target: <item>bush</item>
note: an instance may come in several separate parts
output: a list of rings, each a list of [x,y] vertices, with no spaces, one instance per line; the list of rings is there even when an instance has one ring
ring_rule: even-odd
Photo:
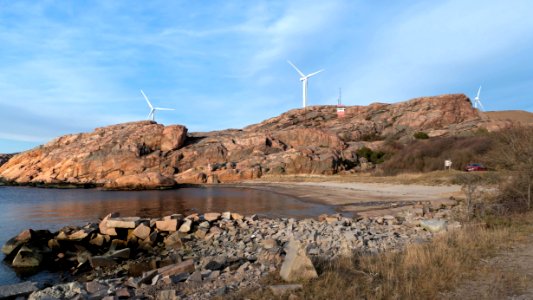
[[[482,158],[492,147],[492,136],[473,136],[471,137],[443,137],[433,138],[429,140],[415,140],[408,144],[393,154],[390,159],[383,163],[382,168],[385,174],[392,175],[402,172],[426,172],[440,170],[444,169],[444,161],[448,159],[452,160],[454,169],[460,170],[467,164],[473,161],[480,162],[484,162]]]
[[[378,164],[383,163],[386,157],[386,153],[385,153],[381,151],[374,151],[367,147],[362,147],[356,151],[357,156],[359,157],[363,157],[367,159],[367,161],[371,162],[374,164]]]
[[[429,137],[427,133],[423,132],[416,132],[413,136],[415,137],[413,138],[420,139],[429,139]]]

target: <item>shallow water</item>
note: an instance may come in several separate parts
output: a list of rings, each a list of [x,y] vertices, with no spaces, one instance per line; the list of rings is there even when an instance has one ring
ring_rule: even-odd
[[[94,189],[48,189],[24,187],[0,187],[0,245],[4,244],[7,240],[26,228],[57,230],[64,226],[71,225],[82,225],[88,222],[94,222],[111,212],[118,212],[123,216],[157,217],[177,213],[187,214],[194,212],[222,212],[226,211],[237,212],[245,215],[256,214],[271,217],[292,217],[299,218],[316,216],[323,213],[334,214],[334,209],[328,206],[300,201],[296,198],[280,194],[252,189],[225,187],[188,188],[160,191],[105,191]],[[0,285],[9,284],[27,280],[41,281],[54,280],[59,275],[44,272],[34,275],[18,275],[4,263],[0,263]]]

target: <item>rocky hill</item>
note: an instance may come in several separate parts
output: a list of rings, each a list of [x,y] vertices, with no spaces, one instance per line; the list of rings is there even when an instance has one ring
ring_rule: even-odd
[[[318,106],[292,110],[279,116],[240,130],[228,130],[203,133],[188,133],[184,126],[177,125],[165,126],[149,121],[134,122],[98,128],[93,132],[62,136],[44,145],[17,155],[0,167],[0,177],[5,181],[23,184],[67,184],[104,186],[108,188],[151,188],[170,187],[180,183],[211,183],[230,182],[258,178],[266,174],[331,174],[361,168],[361,161],[355,152],[363,146],[377,147],[387,138],[410,140],[414,132],[422,131],[431,136],[455,135],[485,127],[493,129],[503,125],[492,122],[487,116],[472,108],[471,102],[464,94],[419,98],[396,104],[386,104],[378,103],[367,106],[351,106],[346,108],[346,117],[337,118],[335,106]]]

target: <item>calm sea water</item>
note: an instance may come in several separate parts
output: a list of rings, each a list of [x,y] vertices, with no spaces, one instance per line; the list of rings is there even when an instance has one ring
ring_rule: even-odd
[[[94,222],[111,212],[118,212],[123,216],[158,217],[175,213],[185,214],[195,212],[220,212],[229,211],[236,212],[246,215],[255,214],[273,217],[294,217],[299,218],[318,215],[324,213],[335,213],[332,207],[304,202],[292,197],[275,193],[250,189],[225,187],[185,188],[175,190],[155,191],[105,191],[94,189],[49,189],[22,187],[0,187],[0,245],[4,244],[7,240],[26,228],[37,229],[47,229],[54,231],[68,225],[82,225],[88,222]],[[33,275],[23,274],[17,274],[8,266],[3,261],[0,265],[0,285],[10,284],[26,280],[43,281],[54,280],[59,275],[42,272]]]

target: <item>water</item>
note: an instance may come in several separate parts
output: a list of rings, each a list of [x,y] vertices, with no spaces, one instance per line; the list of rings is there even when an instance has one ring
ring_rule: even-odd
[[[334,214],[334,209],[328,206],[300,201],[296,198],[280,194],[252,189],[221,187],[193,188],[184,188],[175,190],[155,191],[105,191],[94,189],[47,189],[23,187],[0,187],[0,245],[4,244],[7,240],[26,228],[37,229],[47,229],[54,231],[68,225],[82,225],[88,222],[94,222],[111,212],[118,212],[123,216],[158,217],[175,213],[187,214],[194,212],[221,212],[228,211],[237,212],[245,215],[256,214],[271,217],[294,217],[299,218],[316,216],[323,213]],[[41,281],[54,280],[58,275],[45,272],[34,275],[17,274],[8,266],[4,263],[0,263],[0,285],[9,284],[27,280]]]

